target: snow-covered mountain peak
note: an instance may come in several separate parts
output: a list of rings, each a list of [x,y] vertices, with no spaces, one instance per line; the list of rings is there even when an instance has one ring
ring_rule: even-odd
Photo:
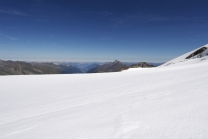
[[[200,47],[187,53],[176,58],[167,62],[162,65],[161,66],[161,67],[173,65],[178,64],[176,65],[180,64],[180,65],[185,62],[186,62],[186,63],[191,61],[195,59],[195,61],[198,60],[196,61],[200,61],[208,59],[208,44],[205,45]]]

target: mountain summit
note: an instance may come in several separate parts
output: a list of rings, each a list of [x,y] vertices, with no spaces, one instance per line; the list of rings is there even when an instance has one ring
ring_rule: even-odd
[[[147,68],[156,67],[145,62],[139,62],[141,63],[131,65],[130,68]]]
[[[88,71],[88,73],[95,73],[110,72],[116,72],[128,69],[128,66],[127,66],[121,62],[117,60],[113,61],[115,62],[106,63],[101,65],[99,65],[96,67]]]

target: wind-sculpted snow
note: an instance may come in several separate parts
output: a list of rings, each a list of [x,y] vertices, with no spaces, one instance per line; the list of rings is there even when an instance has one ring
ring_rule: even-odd
[[[192,59],[192,64],[186,64],[183,61],[184,66],[176,66],[160,68],[140,69],[131,69],[118,73],[79,74],[73,75],[48,75],[4,76],[0,76],[0,138],[3,139],[208,139],[208,90],[208,59]]]

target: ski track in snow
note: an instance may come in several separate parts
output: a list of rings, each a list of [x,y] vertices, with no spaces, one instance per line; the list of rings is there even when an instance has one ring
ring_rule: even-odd
[[[131,69],[118,73],[79,74],[71,75],[40,75],[18,76],[0,76],[0,82],[1,86],[0,91],[0,139],[89,139],[177,139],[208,139],[208,86],[208,61],[205,57],[200,59],[195,59],[170,66],[147,69]]]

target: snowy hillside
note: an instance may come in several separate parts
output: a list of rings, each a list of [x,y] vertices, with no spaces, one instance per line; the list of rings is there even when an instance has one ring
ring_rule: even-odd
[[[191,59],[191,65],[184,62],[180,62],[182,66],[166,66],[166,68],[132,69],[117,73],[78,74],[64,75],[30,75],[8,76],[0,76],[0,139],[207,139],[208,137],[208,60],[205,56],[198,59]],[[194,52],[193,51],[171,62],[178,62]]]
[[[198,62],[198,61],[203,60],[208,58],[208,44],[206,45],[205,45],[194,50],[187,53],[172,60],[167,62],[162,65],[161,66],[161,67],[166,66],[171,66],[169,65],[173,66],[174,64],[181,65],[181,64],[183,65],[185,64],[180,62],[185,62],[187,65],[187,63],[190,64],[190,62]],[[195,60],[193,61],[193,59],[197,59],[199,60]]]

